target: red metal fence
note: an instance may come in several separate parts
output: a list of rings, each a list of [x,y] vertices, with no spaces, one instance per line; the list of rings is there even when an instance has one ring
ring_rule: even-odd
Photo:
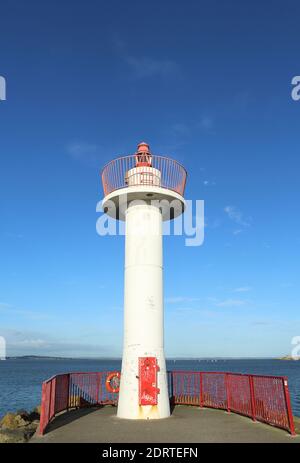
[[[293,436],[295,432],[288,386],[286,377],[253,375],[219,372],[168,371],[169,398],[173,405],[182,404],[221,409],[247,416],[255,420],[264,422],[274,426],[288,430]],[[98,372],[94,373],[73,373],[58,375],[51,378],[43,383],[40,424],[40,433],[44,434],[48,424],[56,414],[64,410],[109,404],[117,404],[118,394],[107,391],[105,382],[107,377],[111,372]]]
[[[128,155],[113,160],[104,167],[102,171],[102,183],[105,196],[114,191],[121,188],[125,188],[129,186],[159,186],[163,188],[169,189],[183,195],[185,187],[187,174],[185,168],[175,160],[166,157],[155,155],[151,155],[151,166],[137,167],[137,159],[136,155]]]
[[[261,421],[280,428],[286,429],[293,434],[295,433],[288,386],[287,377],[253,375],[219,372],[196,372],[174,371],[169,373],[169,389],[171,400],[174,404],[196,405],[203,407],[222,409],[228,412],[233,412],[250,417],[255,421]]]
[[[57,375],[44,382],[42,386],[42,396],[40,422],[40,433],[43,435],[48,424],[52,419],[56,415],[60,412],[72,408],[79,408],[109,404],[116,404],[118,397],[117,393],[108,392],[105,384],[108,372],[90,372],[86,373],[72,373]]]

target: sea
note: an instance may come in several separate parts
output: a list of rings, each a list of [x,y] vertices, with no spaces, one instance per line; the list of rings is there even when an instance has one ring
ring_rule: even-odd
[[[0,417],[9,412],[15,412],[20,409],[31,410],[41,402],[41,383],[55,374],[73,372],[115,371],[121,369],[121,360],[101,359],[38,359],[8,359],[0,362]],[[287,376],[290,390],[293,414],[300,417],[300,361],[268,359],[182,359],[171,359],[167,361],[167,370],[209,371],[220,371],[255,374]]]

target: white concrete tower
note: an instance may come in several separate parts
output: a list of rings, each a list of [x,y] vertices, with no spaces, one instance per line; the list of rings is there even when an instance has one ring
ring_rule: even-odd
[[[105,166],[102,172],[102,178],[105,197],[102,204],[105,212],[112,217],[121,220],[125,220],[125,271],[124,294],[124,340],[122,366],[117,415],[121,418],[132,419],[146,419],[165,418],[170,415],[169,397],[164,349],[163,272],[162,229],[164,220],[170,220],[183,213],[185,205],[183,197],[186,179],[186,171],[182,166],[172,159],[151,154],[147,143],[140,143],[135,154],[115,159]]]

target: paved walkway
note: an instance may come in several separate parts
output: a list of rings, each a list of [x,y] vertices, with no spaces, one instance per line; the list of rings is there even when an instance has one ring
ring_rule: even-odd
[[[99,409],[89,409],[72,411],[60,415],[49,425],[48,432],[43,436],[34,436],[31,443],[51,443],[66,442],[77,443],[81,442],[88,443],[173,443],[214,443],[221,442],[300,443],[300,436],[292,437],[285,431],[260,423],[255,423],[248,418],[218,410],[208,409],[201,409],[197,407],[176,406],[171,417],[167,419],[147,421],[123,420],[116,418],[116,407],[107,406]]]

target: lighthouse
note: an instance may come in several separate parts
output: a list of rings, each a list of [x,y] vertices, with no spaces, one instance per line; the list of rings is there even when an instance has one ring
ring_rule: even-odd
[[[168,386],[164,347],[163,269],[163,221],[171,220],[183,213],[185,208],[184,195],[186,180],[186,170],[176,161],[170,158],[152,154],[147,143],[141,142],[134,154],[117,158],[107,164],[102,171],[102,179],[104,194],[102,205],[104,212],[115,219],[125,221],[124,311],[124,332],[122,365],[117,414],[118,418],[133,419],[154,419],[167,418],[170,414]]]

